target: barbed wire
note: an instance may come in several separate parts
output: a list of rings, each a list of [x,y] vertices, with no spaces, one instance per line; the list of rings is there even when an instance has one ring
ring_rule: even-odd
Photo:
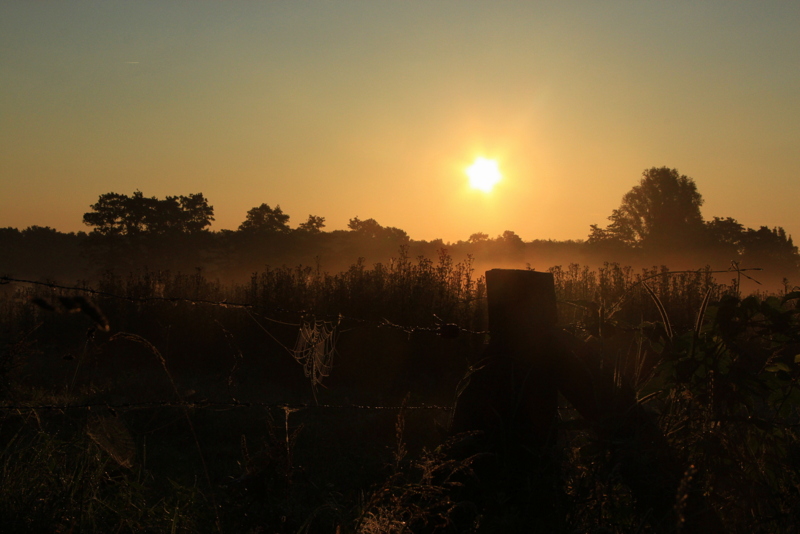
[[[16,278],[9,276],[0,276],[0,285],[15,282],[68,291],[78,291],[102,297],[140,303],[157,302],[167,302],[173,304],[182,302],[194,305],[204,305],[245,310],[252,320],[291,355],[292,351],[282,343],[260,323],[256,320],[256,316],[272,323],[302,329],[303,321],[292,323],[269,317],[256,311],[260,306],[245,303],[181,297],[139,297],[120,295],[86,286],[69,286],[48,282]],[[378,320],[372,320],[348,316],[343,314],[317,316],[307,310],[297,311],[276,306],[272,308],[274,312],[294,315],[303,318],[311,316],[337,322],[348,321],[359,326],[369,326],[379,328],[391,328],[401,331],[410,336],[418,332],[429,332],[447,338],[455,338],[461,334],[484,336],[489,334],[489,330],[471,330],[452,323],[446,323],[433,313],[433,318],[439,323],[433,326],[410,326],[397,324],[385,318]],[[731,262],[731,267],[724,270],[707,270],[699,269],[693,270],[665,271],[640,278],[628,288],[615,306],[621,305],[636,287],[654,278],[684,274],[712,274],[735,273],[759,284],[761,283],[745,273],[751,271],[763,271],[760,267],[741,268],[737,262]],[[575,301],[565,300],[558,300],[558,304],[576,305]],[[81,311],[91,311],[91,307],[78,305]],[[51,310],[54,309],[34,300],[34,303]],[[343,328],[339,332],[347,332],[354,328]],[[473,300],[485,300],[485,296]],[[103,329],[107,330],[109,325],[105,324]]]
[[[261,318],[276,324],[300,328],[303,323],[291,323],[272,318],[255,311],[259,306],[251,304],[232,302],[225,300],[219,301],[181,297],[144,297],[124,296],[96,289],[86,286],[67,286],[50,282],[46,282],[15,278],[8,276],[0,276],[0,285],[15,282],[69,291],[77,291],[108,298],[140,303],[157,302],[199,304],[225,308],[244,309],[254,319],[253,315],[257,315]],[[272,311],[304,317],[312,316],[320,317],[324,320],[338,321],[342,320],[357,323],[361,326],[386,327],[400,330],[410,335],[416,332],[429,332],[446,337],[455,337],[461,333],[472,335],[487,335],[489,331],[475,331],[461,327],[453,323],[445,323],[434,314],[433,317],[440,323],[434,326],[414,326],[400,325],[383,318],[379,321],[353,317],[342,314],[322,314],[318,315],[306,310],[297,311],[275,306]],[[345,332],[353,328],[341,330]]]
[[[290,327],[302,329],[309,319],[317,321],[319,316],[305,312],[296,312],[301,318],[299,324],[276,320],[257,312],[255,305],[225,301],[219,302],[207,299],[123,296],[85,286],[68,286],[51,282],[44,282],[1,276],[0,283],[14,282],[68,292],[80,292],[105,298],[141,303],[154,302],[183,302],[244,310],[247,316],[280,347],[297,360],[297,352],[285,344],[278,336],[265,326],[264,320]],[[74,409],[102,409],[115,410],[166,407],[190,409],[228,409],[254,406],[266,408],[279,408],[291,411],[305,410],[313,406],[304,404],[290,405],[283,403],[258,403],[234,401],[212,403],[207,401],[191,402],[155,401],[110,405],[106,403],[76,404],[42,404],[34,406],[27,404],[0,405],[0,411],[32,412],[40,410],[64,411]],[[90,316],[96,323],[91,332],[98,328],[106,333],[110,330],[110,325],[103,312],[97,306],[80,296],[59,296],[53,305],[38,297],[30,297],[30,303],[43,309],[55,312],[82,312]],[[396,324],[384,318],[378,321],[371,321],[349,317],[339,314],[334,328],[338,328],[343,319],[353,321],[360,325],[398,329],[409,335],[417,331],[426,331],[450,338],[458,336],[462,331],[473,334],[484,334],[488,332],[473,332],[454,324],[444,323],[437,315],[432,316],[441,323],[433,327],[410,327]],[[315,402],[314,408],[348,409],[397,410],[401,408],[390,406],[344,405],[320,405]],[[424,406],[407,407],[412,410],[423,409],[453,409],[448,407]],[[158,356],[158,351],[148,342],[135,336],[137,340],[145,344]],[[112,336],[111,340],[127,335],[122,332]]]
[[[229,409],[256,408],[282,410],[287,414],[307,410],[368,410],[391,411],[414,410],[435,410],[452,412],[455,407],[432,404],[389,406],[354,404],[345,405],[238,401],[234,399],[229,401],[182,401],[168,400],[121,403],[93,402],[73,404],[0,404],[1,412],[19,412],[85,410],[107,410],[114,414],[118,410],[122,411],[159,408],[206,409],[224,410]],[[300,327],[302,323],[291,323],[274,319],[256,312],[257,305],[243,303],[179,297],[145,297],[123,296],[85,286],[69,286],[48,282],[20,279],[8,276],[0,276],[0,285],[15,282],[67,291],[75,291],[103,297],[141,303],[154,302],[184,303],[243,309],[266,332],[290,353],[289,348],[284,345],[255,319],[254,315],[275,323],[293,327]],[[338,318],[366,325],[398,329],[409,334],[419,331],[430,332],[447,337],[454,337],[461,333],[484,335],[489,331],[472,331],[451,323],[446,323],[434,315],[439,324],[432,326],[405,326],[394,323],[384,318],[378,321],[350,317],[339,314]],[[761,268],[740,268],[736,265],[729,270],[701,270],[667,271],[642,278],[629,287],[627,291],[654,278],[684,274],[709,274],[732,273],[742,274],[746,271],[761,271]],[[292,313],[302,317],[311,315],[308,311],[297,312],[275,307],[276,311]]]
[[[224,402],[214,401],[186,401],[182,402],[172,401],[152,401],[121,403],[110,403],[96,402],[76,404],[44,404],[40,405],[20,404],[14,404],[0,405],[0,411],[16,411],[27,412],[39,410],[62,411],[74,409],[84,409],[90,411],[94,409],[123,410],[130,410],[165,407],[170,408],[210,409],[217,408],[264,408],[297,411],[315,409],[347,409],[392,411],[407,410],[435,410],[452,411],[455,407],[431,404],[391,406],[374,406],[359,404],[338,405],[324,404],[304,404],[253,402],[232,400]]]
[[[141,303],[153,302],[184,303],[206,305],[225,308],[244,309],[257,325],[275,339],[263,326],[255,320],[255,316],[270,322],[296,328],[302,327],[302,322],[294,323],[279,320],[256,312],[257,305],[224,300],[220,301],[179,297],[162,297],[152,296],[146,297],[124,296],[84,286],[67,286],[54,283],[15,278],[10,276],[0,276],[0,285],[16,282],[62,290],[82,292],[102,297]],[[325,320],[348,321],[363,326],[370,326],[380,328],[391,328],[402,331],[409,336],[417,332],[429,332],[447,338],[454,338],[461,334],[484,336],[490,334],[488,330],[474,331],[452,323],[446,323],[434,314],[434,319],[439,323],[434,326],[401,325],[384,318],[379,321],[353,317],[339,313],[334,315],[327,314],[319,315]],[[685,270],[660,272],[641,278],[628,287],[622,300],[636,287],[654,278],[684,274],[712,274],[735,273],[760,284],[761,283],[745,273],[751,271],[763,271],[760,267],[748,268],[740,268],[738,262],[732,262],[731,267],[725,270]],[[291,310],[275,305],[272,311],[303,317],[318,316],[306,310]],[[571,300],[558,300],[560,304],[575,305]],[[486,296],[472,299],[473,300],[486,300]],[[353,329],[352,328],[341,329],[342,333]]]
[[[261,328],[267,330],[255,320],[254,314],[265,320],[278,324],[300,328],[303,323],[291,323],[266,316],[255,311],[258,306],[244,303],[180,297],[142,297],[124,296],[84,286],[67,286],[54,283],[15,278],[8,276],[0,276],[0,285],[14,282],[47,287],[55,289],[84,292],[93,295],[139,303],[158,302],[201,304],[226,308],[244,309]],[[378,321],[352,317],[340,313],[333,315],[320,315],[325,320],[348,321],[357,323],[361,326],[385,327],[397,329],[410,335],[416,332],[430,332],[444,337],[453,338],[462,333],[472,335],[488,335],[489,331],[475,331],[461,327],[453,323],[446,323],[434,314],[433,316],[439,324],[432,326],[409,326],[397,324],[385,318]],[[760,284],[761,283],[744,273],[751,271],[762,271],[762,268],[740,268],[738,262],[733,262],[728,270],[685,270],[660,272],[641,278],[628,287],[621,301],[636,287],[654,278],[684,274],[712,274],[735,273]],[[297,311],[275,306],[273,310],[279,313],[286,313],[302,317],[317,316],[307,310]],[[575,305],[571,300],[557,300],[560,304]],[[472,300],[483,300],[488,298],[484,296]],[[342,332],[352,330],[343,328]]]
[[[256,306],[242,303],[229,302],[225,300],[221,301],[216,301],[204,299],[193,299],[181,297],[146,297],[124,296],[96,289],[86,286],[67,286],[53,283],[23,279],[19,279],[7,276],[0,276],[0,285],[12,282],[29,284],[64,290],[79,291],[99,296],[110,298],[135,302],[143,302],[160,301],[173,303],[184,302],[194,304],[205,304],[223,307],[240,308],[252,308]]]
[[[283,411],[287,420],[290,414],[306,410],[320,409],[325,410],[345,410],[349,409],[360,410],[395,411],[418,411],[435,410],[449,412],[454,412],[455,406],[427,405],[373,406],[353,404],[349,405],[328,405],[273,403],[236,401],[222,402],[185,402],[163,401],[149,401],[133,403],[92,403],[61,405],[57,404],[37,405],[0,405],[0,412],[7,412],[66,411],[72,409],[84,409],[88,411],[96,409],[106,409],[114,416],[118,415],[115,410],[132,410],[154,408],[210,409],[227,408],[254,408],[277,409]],[[800,423],[788,424],[780,424],[751,416],[747,417],[731,417],[714,418],[714,421],[730,423],[764,424],[777,428],[800,428]]]

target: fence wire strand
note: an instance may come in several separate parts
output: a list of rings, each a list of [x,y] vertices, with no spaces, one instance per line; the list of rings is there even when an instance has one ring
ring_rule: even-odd
[[[262,319],[273,323],[300,328],[303,322],[291,323],[275,319],[253,311],[259,307],[251,304],[232,302],[226,300],[218,301],[203,299],[196,299],[181,297],[135,297],[119,295],[85,286],[67,286],[50,282],[45,282],[14,278],[9,276],[0,276],[0,285],[12,283],[21,283],[61,290],[82,292],[107,298],[139,303],[157,302],[178,303],[186,303],[194,305],[206,305],[224,308],[243,309],[255,320],[253,314],[257,315]],[[346,321],[354,323],[358,326],[387,327],[399,330],[409,334],[417,332],[430,332],[449,337],[456,332],[471,335],[487,335],[489,331],[475,331],[450,323],[443,323],[434,314],[435,319],[440,321],[436,326],[409,326],[396,324],[384,318],[378,321],[348,316],[340,313],[321,316],[321,320],[334,321]],[[289,310],[276,305],[273,311],[291,314],[300,317],[309,315],[308,311]],[[340,333],[352,330],[352,328],[340,330]],[[258,324],[262,329],[266,330],[262,325]]]
[[[287,410],[293,412],[316,409],[329,409],[344,410],[348,409],[389,411],[412,410],[436,410],[453,411],[453,406],[429,405],[373,406],[360,404],[335,405],[327,404],[297,404],[235,401],[224,402],[198,401],[177,402],[173,401],[153,401],[122,403],[92,403],[70,404],[44,404],[40,405],[20,404],[14,404],[0,405],[0,411],[9,411],[30,412],[39,410],[46,411],[63,411],[75,409],[81,409],[89,411],[97,409],[120,410],[130,410],[154,408],[179,408],[202,409],[229,408],[261,408]]]

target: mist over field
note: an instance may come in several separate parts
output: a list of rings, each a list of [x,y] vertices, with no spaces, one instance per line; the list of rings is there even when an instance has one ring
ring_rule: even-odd
[[[264,269],[303,267],[330,274],[346,271],[355,265],[368,268],[404,260],[438,263],[444,260],[469,266],[478,276],[492,268],[531,269],[541,271],[574,265],[596,269],[611,262],[637,271],[659,267],[676,271],[709,269],[720,272],[715,275],[722,284],[738,278],[744,290],[766,293],[788,292],[800,279],[800,257],[792,239],[782,227],[746,228],[733,217],[704,219],[699,210],[704,201],[693,179],[666,167],[645,169],[639,182],[625,194],[619,207],[610,210],[609,225],[592,224],[586,239],[569,241],[539,240],[524,242],[512,229],[494,237],[480,231],[459,242],[413,240],[403,229],[384,226],[374,219],[350,218],[347,230],[325,231],[325,216],[309,215],[307,220],[294,226],[278,204],[261,204],[249,210],[237,230],[208,231],[215,210],[202,193],[159,199],[137,191],[132,195],[104,193],[82,219],[91,231],[65,234],[48,227],[0,228],[0,242],[7,252],[0,260],[0,273],[17,278],[50,279],[65,282],[97,280],[106,270],[124,274],[144,270],[191,273],[200,270],[205,277],[239,285]],[[749,269],[743,278],[740,269]]]

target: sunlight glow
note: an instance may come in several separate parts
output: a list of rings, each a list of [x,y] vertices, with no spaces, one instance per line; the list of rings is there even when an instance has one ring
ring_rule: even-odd
[[[492,191],[493,187],[501,180],[502,176],[499,170],[497,161],[488,159],[479,156],[472,165],[466,169],[467,176],[468,174],[470,186],[475,189],[478,189],[487,193]]]

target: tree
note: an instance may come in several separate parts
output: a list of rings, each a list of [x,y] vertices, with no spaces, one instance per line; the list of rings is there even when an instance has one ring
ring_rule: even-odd
[[[360,220],[358,216],[357,216],[349,220],[348,227],[351,231],[370,237],[379,237],[383,229],[383,228],[376,220],[372,218],[365,220]]]
[[[747,266],[771,267],[777,270],[784,276],[790,271],[792,275],[799,265],[798,249],[793,243],[792,237],[788,235],[782,227],[770,228],[762,226],[757,230],[749,228],[742,234],[742,246],[743,250],[742,261]]]
[[[262,203],[260,206],[250,209],[247,213],[245,221],[238,228],[239,232],[254,233],[284,233],[289,231],[288,220],[291,217],[283,212],[278,204],[273,210],[268,204]]]
[[[213,207],[209,206],[207,201],[201,193],[177,197],[169,196],[162,200],[158,200],[149,211],[146,219],[148,232],[154,234],[179,233],[195,234],[201,232],[213,219]]]
[[[137,191],[132,198],[112,192],[101,195],[96,203],[89,207],[93,210],[82,215],[84,224],[95,227],[93,233],[105,235],[132,235],[141,232],[144,227],[144,214],[140,212],[143,196],[141,192]]]
[[[393,227],[383,227],[374,219],[360,220],[357,216],[349,221],[348,226],[352,231],[366,237],[375,238],[379,238],[388,240],[405,242],[409,240],[407,233],[403,230]]]
[[[83,221],[86,225],[95,226],[93,233],[104,235],[121,235],[132,236],[142,234],[158,235],[168,233],[199,233],[214,220],[212,207],[202,193],[190,194],[189,196],[169,197],[161,201],[155,197],[144,197],[142,191],[137,191],[131,196],[123,195],[111,192],[100,196],[97,203],[90,206],[92,210],[84,214]]]
[[[715,216],[712,220],[705,223],[708,240],[711,247],[727,255],[732,259],[737,257],[742,252],[744,232],[744,226],[735,219],[730,217],[723,218]]]
[[[498,236],[497,241],[498,243],[502,243],[508,246],[517,248],[521,247],[525,244],[520,237],[514,232],[510,230],[506,230],[503,234]]]
[[[319,233],[325,225],[325,219],[326,218],[312,215],[309,215],[308,220],[298,226],[298,230],[303,232],[314,233]]]
[[[589,242],[617,242],[633,247],[647,249],[663,249],[671,246],[693,242],[697,243],[703,234],[704,227],[700,207],[704,202],[697,190],[694,180],[680,173],[675,169],[653,167],[644,171],[640,183],[624,195],[620,207],[614,210],[609,218],[611,224],[604,230],[592,224]]]
[[[481,232],[477,232],[470,235],[468,242],[472,244],[480,243],[485,242],[489,240],[489,235],[485,233]]]
[[[180,196],[178,199],[180,205],[182,217],[182,222],[181,231],[192,234],[198,233],[206,228],[214,220],[213,213],[213,206],[208,206],[208,201],[200,192],[186,196]]]

